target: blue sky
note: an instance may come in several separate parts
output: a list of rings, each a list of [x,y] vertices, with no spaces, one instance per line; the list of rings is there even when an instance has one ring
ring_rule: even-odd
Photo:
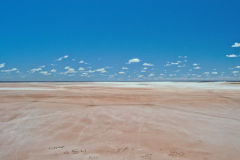
[[[147,81],[170,80],[240,80],[240,30],[239,11],[240,1],[205,0],[197,1],[188,0],[156,1],[144,0],[133,1],[126,0],[116,1],[74,0],[70,1],[52,0],[26,1],[0,1],[0,81]]]

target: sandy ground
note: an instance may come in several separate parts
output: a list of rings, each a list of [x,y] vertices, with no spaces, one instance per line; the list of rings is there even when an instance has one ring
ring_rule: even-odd
[[[186,82],[145,83],[140,83],[0,83],[0,159],[3,160],[240,160],[240,83],[194,83]]]

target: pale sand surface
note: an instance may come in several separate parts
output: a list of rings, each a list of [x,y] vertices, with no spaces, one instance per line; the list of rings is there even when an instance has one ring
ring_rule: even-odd
[[[106,83],[86,83],[76,82],[72,83],[0,83],[0,160],[240,160],[240,83],[225,83],[221,82],[211,83],[169,82],[156,82]]]

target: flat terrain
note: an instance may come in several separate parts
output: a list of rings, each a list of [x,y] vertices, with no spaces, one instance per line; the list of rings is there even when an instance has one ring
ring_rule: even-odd
[[[240,83],[235,83],[214,82],[208,83],[172,82],[154,82],[150,83],[144,82],[120,83],[71,83],[0,83],[0,160],[7,160],[240,160]]]

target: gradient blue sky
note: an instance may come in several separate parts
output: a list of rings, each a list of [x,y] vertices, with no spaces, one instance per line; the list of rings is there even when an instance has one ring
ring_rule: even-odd
[[[82,0],[49,0],[20,0],[16,1],[0,1],[0,81],[118,81],[185,80],[240,80],[240,11],[240,1],[222,0],[180,0],[165,1],[135,0],[108,1]]]

